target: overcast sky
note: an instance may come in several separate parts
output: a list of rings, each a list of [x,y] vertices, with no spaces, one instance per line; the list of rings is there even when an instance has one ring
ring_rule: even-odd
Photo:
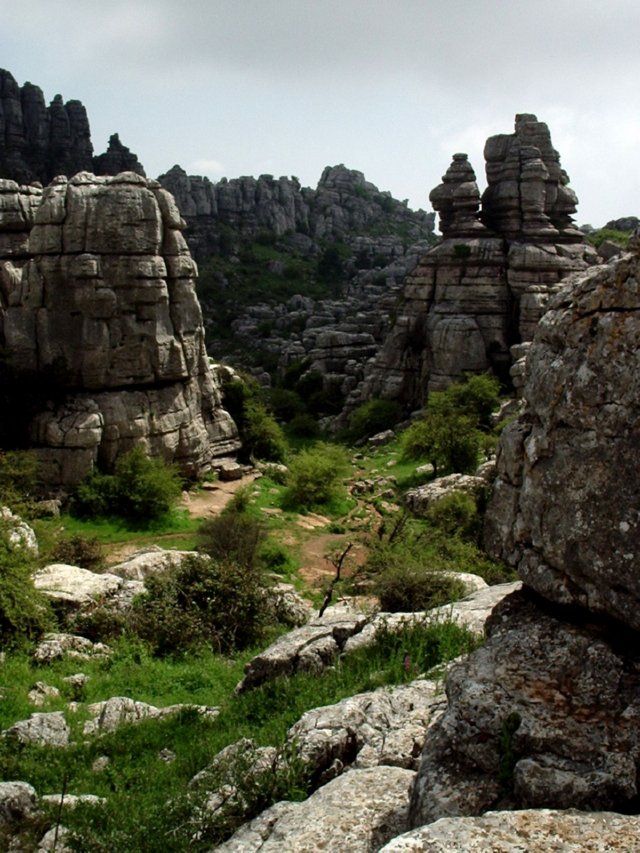
[[[113,131],[138,155],[149,176],[155,177],[178,163],[191,174],[206,174],[212,179],[266,173],[298,176],[303,185],[315,186],[324,166],[340,163],[361,171],[380,188],[429,211],[428,192],[439,182],[454,152],[467,151],[480,183],[484,185],[483,143],[488,135],[512,132],[515,113],[528,111],[549,124],[553,141],[580,201],[576,220],[597,225],[624,215],[640,215],[640,48],[640,2],[634,0],[102,0],[0,0],[0,66],[10,71],[21,86],[27,80],[42,87],[47,103],[59,92],[65,100],[79,98],[88,110],[95,153],[103,152]]]

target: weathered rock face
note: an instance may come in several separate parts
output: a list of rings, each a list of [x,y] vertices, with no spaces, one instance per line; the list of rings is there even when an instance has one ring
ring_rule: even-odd
[[[621,815],[614,813],[600,813],[541,809],[512,812],[491,812],[477,818],[443,818],[432,824],[399,836],[383,847],[380,853],[485,853],[520,853],[526,851],[541,853],[608,853],[615,850],[628,851],[640,848],[640,829],[636,815]]]
[[[640,266],[637,240],[632,254],[576,277],[557,295],[540,324],[528,352],[524,413],[506,430],[498,454],[498,476],[487,514],[487,539],[490,552],[515,566],[526,584],[522,591],[503,601],[487,624],[488,643],[452,670],[447,683],[449,708],[429,733],[412,798],[412,822],[415,827],[443,816],[478,814],[490,808],[577,808],[638,813],[640,756],[640,641],[638,559],[640,552],[637,448],[640,401],[637,348]]]
[[[5,182],[8,221],[0,214],[0,230],[22,234],[31,215],[28,246],[12,247],[0,269],[0,339],[15,371],[28,376],[50,375],[49,396],[28,425],[31,442],[42,459],[44,479],[53,484],[77,482],[96,461],[109,468],[119,454],[142,442],[151,452],[194,472],[208,468],[213,458],[238,448],[236,427],[220,405],[220,397],[205,351],[201,312],[195,293],[196,269],[181,233],[184,224],[171,196],[156,183],[130,172],[106,179],[82,172],[68,181],[60,177],[44,191],[38,208],[32,202],[33,195]]]
[[[640,355],[637,344],[640,327],[640,258],[636,252],[589,272],[560,295],[543,318],[527,356],[526,412],[508,427],[498,458],[498,477],[488,518],[487,541],[492,552],[516,568],[526,583],[551,601],[580,605],[592,611],[614,617],[635,630],[640,630],[640,574],[636,565],[640,551],[640,481],[637,454],[640,437]]]
[[[94,158],[88,117],[84,106],[77,99],[64,102],[61,95],[56,95],[51,103],[46,107],[42,89],[28,82],[20,87],[8,71],[0,68],[0,177],[26,184],[37,181],[47,184],[59,175],[73,175],[82,171],[95,171],[99,174],[114,174],[127,170],[144,173],[136,158],[119,141],[117,134],[111,137],[107,153]]]
[[[464,154],[456,154],[441,184],[429,196],[439,215],[444,241],[426,253],[406,280],[397,319],[378,354],[365,371],[365,379],[347,403],[347,410],[370,397],[396,398],[411,408],[422,404],[429,390],[442,389],[468,372],[492,371],[508,379],[511,345],[530,340],[550,298],[568,275],[598,261],[595,250],[585,244],[583,235],[572,226],[570,218],[577,201],[551,144],[548,127],[533,116],[516,116],[515,134],[490,138],[485,149],[488,185],[481,201],[474,173]]]
[[[450,671],[447,681],[448,710],[429,732],[412,799],[412,826],[419,826],[446,815],[478,814],[494,807],[535,808],[544,807],[626,810],[635,809],[638,800],[637,773],[640,763],[640,731],[637,721],[640,710],[638,660],[619,648],[620,637],[614,633],[596,635],[588,624],[568,623],[562,614],[547,613],[543,602],[528,600],[525,592],[514,594],[497,607],[487,625],[488,640],[486,645]]]

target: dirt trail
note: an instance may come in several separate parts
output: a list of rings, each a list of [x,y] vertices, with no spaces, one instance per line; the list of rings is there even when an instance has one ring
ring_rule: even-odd
[[[353,533],[326,533],[329,519],[313,513],[298,516],[297,525],[301,535],[284,534],[282,538],[283,544],[299,549],[301,567],[299,575],[310,588],[322,589],[335,574],[335,568],[326,556],[335,553],[339,555],[350,542],[354,543],[343,568],[343,576],[347,577],[366,560],[366,547],[356,540]],[[238,491],[256,480],[253,474],[231,482],[215,481],[194,492],[184,493],[180,506],[186,508],[191,517],[204,519],[219,515]],[[115,565],[148,545],[137,542],[129,542],[110,548],[107,560],[108,564]],[[163,539],[176,540],[176,533],[156,534],[153,538],[154,544],[163,547]],[[271,510],[274,514],[280,510]]]

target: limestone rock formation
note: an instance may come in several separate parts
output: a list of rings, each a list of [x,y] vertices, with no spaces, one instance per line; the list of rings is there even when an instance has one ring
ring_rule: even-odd
[[[380,853],[467,853],[518,853],[526,851],[544,853],[607,853],[640,849],[640,827],[636,816],[604,812],[581,812],[574,810],[539,809],[510,812],[501,811],[491,812],[476,818],[442,818],[434,823],[395,838],[382,848]]]
[[[8,70],[0,69],[0,178],[13,180],[21,184],[36,182],[48,184],[58,175],[70,176],[83,171],[94,171],[100,174],[116,174],[123,171],[144,173],[136,158],[120,142],[116,134],[110,138],[108,152],[94,159],[89,122],[85,108],[79,100],[64,101],[58,93],[47,107],[42,90],[29,82],[20,87]]]
[[[353,770],[322,787],[306,800],[300,803],[280,802],[269,808],[255,819],[241,828],[227,841],[216,848],[221,853],[262,853],[288,851],[299,853],[315,853],[320,849],[348,851],[352,853],[373,853],[381,848],[386,842],[407,828],[407,791],[414,775],[412,771],[395,767],[374,767],[365,769]]]
[[[548,127],[531,115],[516,116],[515,133],[489,138],[485,150],[488,186],[481,203],[475,175],[464,154],[456,154],[441,184],[429,196],[439,215],[444,241],[426,253],[406,280],[396,320],[377,355],[366,368],[364,380],[347,401],[347,411],[371,397],[395,398],[411,409],[421,406],[429,390],[442,389],[468,372],[492,371],[508,380],[511,345],[530,340],[551,296],[558,291],[564,278],[597,262],[596,251],[585,243],[584,235],[570,224],[577,200],[551,144]]]
[[[206,356],[201,312],[195,292],[196,269],[181,233],[184,224],[171,196],[156,183],[131,172],[105,178],[82,172],[69,180],[60,177],[44,190],[39,207],[31,204],[32,192],[8,188],[9,211],[20,211],[6,222],[0,213],[0,231],[18,230],[32,214],[28,247],[10,252],[0,267],[0,343],[15,372],[34,384],[27,427],[31,444],[40,457],[44,479],[52,484],[71,484],[81,479],[96,462],[109,469],[118,455],[138,444],[193,473],[207,469],[215,458],[238,448],[236,427],[221,406],[220,394]],[[40,400],[36,399],[36,380],[48,379]]]
[[[635,630],[640,630],[640,579],[636,565],[640,547],[640,483],[636,451],[640,438],[640,354],[638,350],[640,295],[640,258],[637,252],[590,271],[556,298],[542,320],[527,357],[526,412],[508,427],[501,448],[487,540],[492,552],[516,568],[525,582],[553,602],[576,604],[617,619]]]
[[[487,541],[491,552],[516,567],[525,584],[522,591],[504,600],[487,623],[487,644],[451,670],[447,683],[448,709],[430,731],[412,797],[411,818],[414,827],[450,815],[474,815],[493,808],[572,808],[637,812],[639,803],[640,727],[639,583],[637,565],[640,554],[639,473],[637,457],[640,392],[637,350],[640,260],[637,240],[630,254],[569,281],[543,317],[527,354],[524,411],[505,432],[498,453],[498,476],[487,514]]]
[[[108,148],[106,152],[95,157],[93,163],[93,171],[99,175],[116,175],[122,172],[134,172],[144,177],[145,172],[136,155],[120,141],[119,134],[115,133],[109,139]]]

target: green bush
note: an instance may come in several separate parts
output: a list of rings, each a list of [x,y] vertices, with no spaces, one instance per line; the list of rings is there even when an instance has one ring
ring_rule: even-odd
[[[52,612],[47,599],[35,589],[32,578],[33,562],[29,555],[20,547],[11,542],[8,526],[0,521],[0,647],[4,649],[20,647],[34,641],[52,625]]]
[[[348,464],[346,453],[341,447],[325,443],[319,443],[312,448],[301,451],[290,463],[288,483],[283,499],[283,505],[288,508],[312,509],[329,503],[335,498],[339,498],[344,491],[341,481],[347,470]]]
[[[295,416],[288,424],[286,428],[289,436],[296,438],[316,438],[321,432],[319,423],[312,414],[304,413]]]
[[[248,515],[243,511],[232,510],[225,511],[218,516],[205,520],[198,529],[199,550],[204,552],[217,561],[230,560],[248,568],[254,567],[258,550],[266,534],[264,526],[260,521]]]
[[[292,420],[295,416],[303,413],[305,408],[303,401],[295,391],[284,388],[276,388],[271,389],[270,398],[270,404],[274,415],[278,420],[288,422]]]
[[[494,440],[489,434],[491,413],[499,401],[499,381],[488,374],[469,375],[464,382],[452,384],[446,391],[432,392],[429,396],[423,417],[411,425],[404,434],[402,440],[403,457],[407,460],[428,460],[434,467],[436,476],[451,472],[469,473],[473,471],[478,463],[480,451],[490,449]]]
[[[432,503],[427,510],[426,517],[427,521],[435,527],[439,529],[448,536],[458,536],[464,540],[478,542],[482,531],[482,518],[479,512],[476,500],[472,495],[461,492],[453,492]]]
[[[395,401],[376,399],[372,399],[356,408],[349,418],[348,433],[350,440],[355,441],[367,438],[393,426],[402,418],[402,409],[399,403]]]
[[[174,507],[182,491],[181,479],[176,469],[161,460],[148,457],[142,447],[136,447],[116,460],[114,474],[107,474],[94,470],[76,489],[73,500],[73,511],[80,516],[117,516],[138,524],[145,524],[161,519]]]
[[[464,586],[459,580],[445,572],[404,566],[396,566],[377,575],[372,586],[372,592],[379,597],[381,610],[385,612],[406,612],[426,610],[458,600],[464,596]]]
[[[51,556],[57,562],[73,565],[93,571],[99,571],[105,568],[105,557],[103,548],[97,537],[85,537],[78,534],[70,537],[59,539],[53,549]]]
[[[281,461],[286,457],[287,445],[282,430],[274,418],[267,410],[262,400],[262,394],[259,385],[253,378],[245,376],[243,380],[234,380],[225,384],[223,391],[225,407],[236,423],[242,443],[242,448],[238,458],[246,462],[253,458],[268,461]]]
[[[190,652],[206,645],[217,653],[226,653],[255,644],[262,638],[265,627],[264,588],[261,570],[232,561],[217,561],[203,555],[194,555],[175,568],[146,579],[146,592],[134,601],[131,624],[134,632],[147,642],[155,654],[162,655]]]
[[[499,406],[500,383],[496,377],[485,373],[486,374],[471,374],[467,376],[464,382],[452,384],[444,393],[450,402],[454,411],[465,416],[475,419],[479,425],[488,428],[490,424],[491,413]]]
[[[38,461],[35,455],[28,451],[0,451],[0,498],[2,503],[20,512],[28,511],[31,503],[37,494],[38,478]]]

